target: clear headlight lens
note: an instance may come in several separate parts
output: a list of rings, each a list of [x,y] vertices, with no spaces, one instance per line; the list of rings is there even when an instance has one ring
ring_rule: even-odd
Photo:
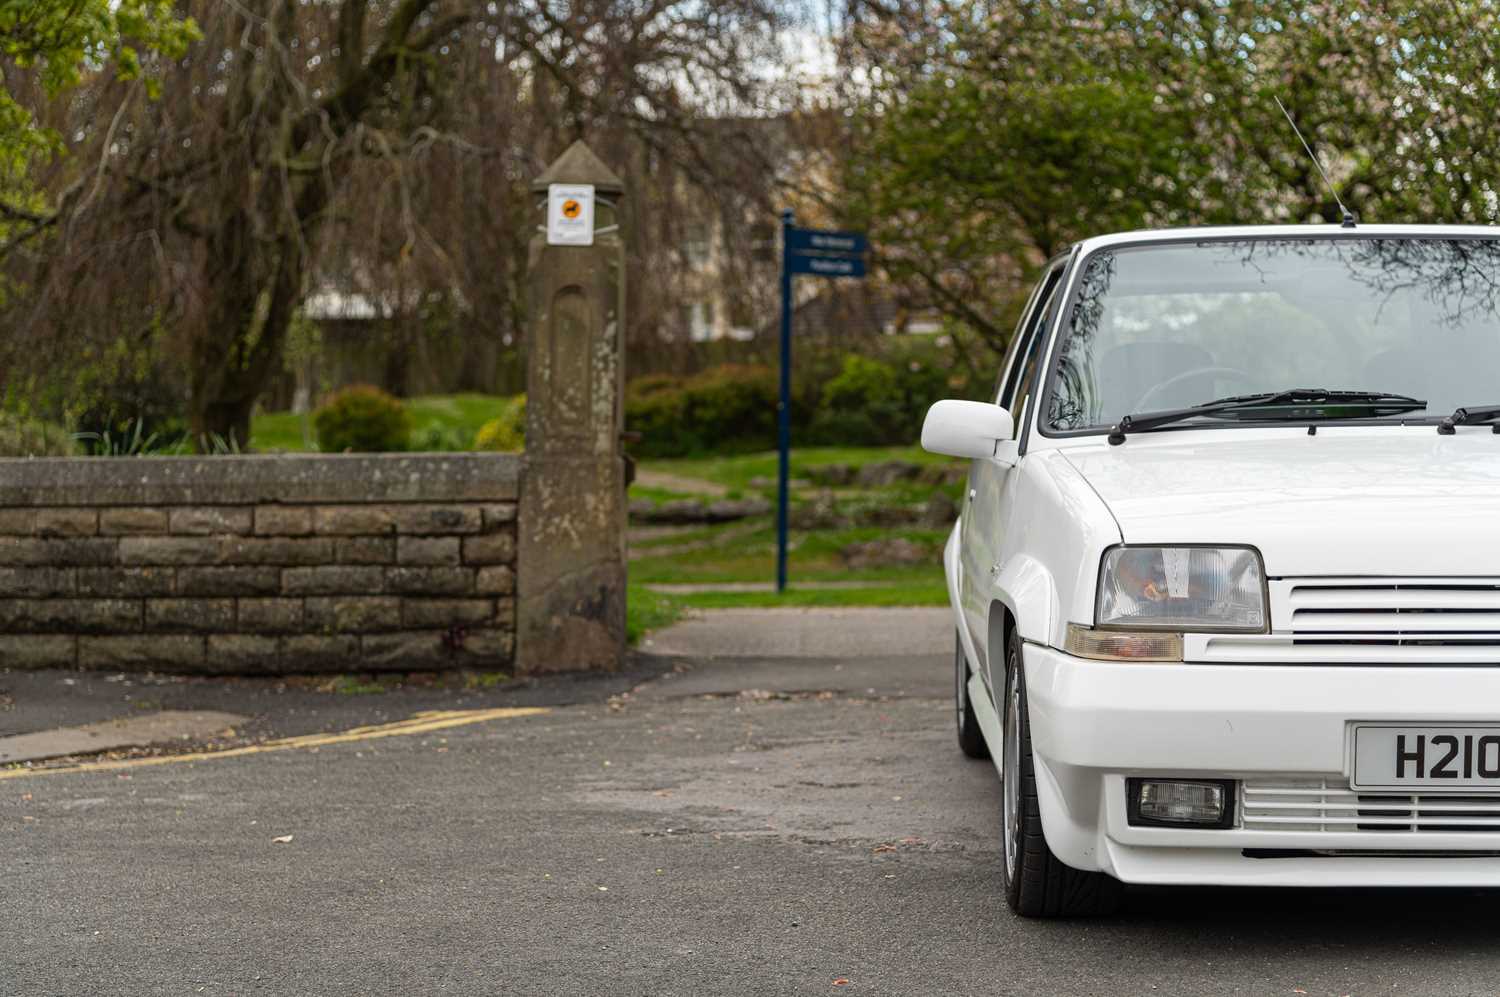
[[[1209,630],[1265,631],[1266,627],[1265,578],[1258,551],[1247,548],[1174,547],[1123,547],[1109,549],[1103,558],[1096,614],[1096,625],[1180,631]]]

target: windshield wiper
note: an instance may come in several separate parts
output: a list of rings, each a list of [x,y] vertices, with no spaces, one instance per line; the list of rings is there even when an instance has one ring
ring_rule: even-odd
[[[1492,433],[1500,434],[1500,423],[1495,423],[1500,417],[1500,406],[1490,406],[1488,407],[1459,407],[1450,415],[1439,422],[1437,430],[1440,435],[1454,435],[1458,425],[1470,424],[1472,425],[1493,424]]]
[[[1242,411],[1267,410],[1286,410],[1267,414],[1274,418],[1304,418],[1307,408],[1355,408],[1361,416],[1376,414],[1397,414],[1426,408],[1426,402],[1409,396],[1384,392],[1296,388],[1282,391],[1228,397],[1184,408],[1124,416],[1111,430],[1107,441],[1112,445],[1123,444],[1128,433],[1147,431],[1195,417]],[[1500,417],[1500,407],[1494,413]]]

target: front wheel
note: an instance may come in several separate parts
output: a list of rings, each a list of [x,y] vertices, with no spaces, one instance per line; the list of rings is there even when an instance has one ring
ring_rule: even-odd
[[[1080,917],[1109,915],[1118,907],[1123,889],[1119,881],[1103,873],[1078,870],[1064,864],[1053,855],[1044,837],[1034,771],[1020,637],[1013,630],[1007,643],[1002,764],[1004,881],[1007,902],[1013,911],[1026,917]]]

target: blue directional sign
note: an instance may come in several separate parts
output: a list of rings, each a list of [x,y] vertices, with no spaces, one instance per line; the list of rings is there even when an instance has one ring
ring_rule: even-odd
[[[869,248],[867,235],[858,232],[796,228],[791,210],[782,214],[782,248],[779,406],[778,411],[778,476],[776,592],[782,592],[786,589],[789,512],[789,456],[790,452],[791,342],[793,310],[793,276],[800,274],[827,277],[865,278],[866,272],[865,255]]]
[[[786,234],[786,249],[789,254],[812,253],[825,253],[843,255],[863,255],[868,249],[868,239],[864,233],[856,232],[789,228]]]
[[[863,257],[857,256],[817,256],[788,254],[786,262],[789,274],[808,274],[833,277],[850,277],[861,278],[866,276],[866,269]]]

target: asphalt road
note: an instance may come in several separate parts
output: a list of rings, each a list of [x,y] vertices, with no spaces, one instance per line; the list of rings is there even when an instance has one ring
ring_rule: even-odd
[[[29,776],[0,782],[0,994],[769,994],[1493,994],[1500,991],[1500,897],[1492,893],[1133,891],[1121,916],[1097,922],[1026,922],[1008,913],[999,894],[998,783],[988,763],[964,761],[952,741],[947,655],[922,658],[722,660],[647,680],[623,696],[620,680],[544,683],[513,694],[551,710],[428,733],[134,769]],[[376,698],[386,714],[401,713],[403,692]]]

